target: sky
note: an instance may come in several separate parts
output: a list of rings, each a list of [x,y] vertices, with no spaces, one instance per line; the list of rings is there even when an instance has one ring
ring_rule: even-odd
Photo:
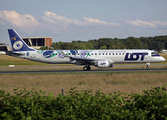
[[[85,41],[102,38],[126,38],[131,36],[136,37],[152,37],[162,35],[167,35],[167,6],[167,0],[21,0],[0,0],[0,43],[10,44],[9,37],[7,29],[15,29],[21,37],[52,37],[52,42],[58,42],[60,41],[65,42],[69,42],[78,40]]]

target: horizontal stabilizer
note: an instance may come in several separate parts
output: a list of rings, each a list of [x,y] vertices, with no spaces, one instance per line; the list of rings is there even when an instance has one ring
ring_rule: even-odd
[[[8,51],[7,50],[6,55],[12,56],[15,55],[20,56],[25,54],[22,53],[16,53],[12,51]]]

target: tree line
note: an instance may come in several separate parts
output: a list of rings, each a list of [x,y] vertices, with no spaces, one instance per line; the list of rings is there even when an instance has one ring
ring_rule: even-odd
[[[53,42],[50,49],[67,49],[65,50],[74,49],[147,49],[154,50],[158,52],[159,52],[163,49],[167,49],[167,34],[166,36],[162,36],[148,37],[143,37],[137,38],[133,37],[129,37],[125,39],[111,38],[106,38],[94,39],[86,41],[76,40],[78,41],[66,42],[60,42],[62,41],[57,42]],[[41,47],[42,50],[47,49],[47,47]]]

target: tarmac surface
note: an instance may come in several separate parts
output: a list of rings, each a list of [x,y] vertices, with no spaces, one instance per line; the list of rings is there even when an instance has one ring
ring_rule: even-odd
[[[87,71],[79,70],[48,70],[44,71],[46,70],[36,71],[0,71],[0,74],[15,74],[30,73],[72,73],[83,72],[81,73],[88,72],[144,72],[148,71],[146,72],[150,71],[148,72],[155,71],[167,71],[167,69],[148,69],[150,70],[142,69],[104,69],[102,70],[91,70]]]
[[[153,68],[148,70],[144,69],[113,69],[115,68],[111,69],[94,69],[87,71],[83,71],[82,67],[81,69],[79,70],[28,70],[30,71],[26,70],[22,70],[18,71],[20,70],[14,71],[0,71],[0,74],[16,74],[21,73],[19,74],[26,73],[69,73],[84,72],[82,73],[87,72],[142,72],[151,71],[149,72],[154,71],[167,71],[167,68],[157,68],[153,69]],[[25,66],[23,67],[13,67],[16,68],[46,68],[50,67],[48,68],[64,67],[80,67],[82,66],[29,66],[25,67]],[[116,66],[146,66],[145,64],[141,64],[135,65],[137,64],[133,65],[129,64],[127,65],[113,65]],[[167,66],[167,64],[152,64],[152,66]],[[8,68],[10,67],[0,67],[0,69],[3,69]]]

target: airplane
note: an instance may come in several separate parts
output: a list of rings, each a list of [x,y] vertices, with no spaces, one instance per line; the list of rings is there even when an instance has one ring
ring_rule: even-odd
[[[8,31],[13,51],[9,51],[5,53],[8,55],[29,60],[35,61],[53,64],[69,64],[84,65],[83,69],[84,71],[89,70],[92,68],[89,66],[94,66],[100,68],[108,68],[113,67],[113,64],[118,63],[146,63],[146,69],[150,69],[149,68],[150,63],[154,63],[161,62],[165,61],[165,59],[154,51],[155,50],[139,49],[121,49],[117,50],[113,49],[101,50],[37,50],[32,48],[28,46],[14,29],[8,29]]]

